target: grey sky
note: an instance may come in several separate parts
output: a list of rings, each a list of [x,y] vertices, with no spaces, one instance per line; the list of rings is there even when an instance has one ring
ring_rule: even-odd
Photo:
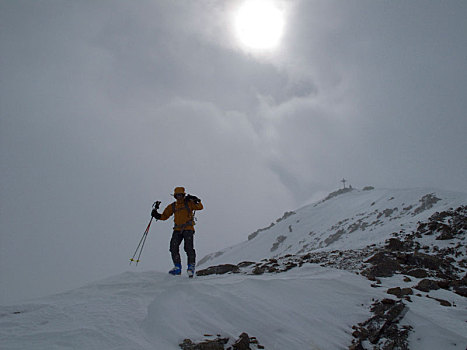
[[[340,178],[345,177],[355,186],[406,187],[433,186],[467,193],[467,115],[467,3],[463,1],[347,1],[277,0],[286,15],[286,27],[281,46],[274,52],[260,55],[242,50],[232,31],[232,14],[239,1],[186,0],[94,1],[0,1],[0,158],[1,164],[0,303],[7,303],[78,286],[88,281],[124,271],[148,221],[151,203],[159,198],[167,206],[174,187],[182,185],[203,199],[206,209],[198,214],[196,245],[198,257],[246,239],[248,234],[295,208],[338,187]],[[153,224],[139,270],[149,269],[166,270],[171,266],[168,249],[171,222]]]

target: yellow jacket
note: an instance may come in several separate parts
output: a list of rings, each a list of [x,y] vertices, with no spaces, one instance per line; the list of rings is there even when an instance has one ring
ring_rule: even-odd
[[[170,216],[174,215],[174,230],[180,230],[178,231],[187,230],[194,230],[194,210],[202,210],[203,206],[201,202],[196,203],[192,201],[187,201],[183,198],[174,202],[170,204],[166,207],[161,215],[160,220],[167,220]]]

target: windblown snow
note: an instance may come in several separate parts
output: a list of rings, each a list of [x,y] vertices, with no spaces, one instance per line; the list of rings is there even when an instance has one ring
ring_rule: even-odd
[[[361,191],[348,189],[334,192],[327,199],[292,212],[288,212],[267,227],[259,230],[249,235],[249,240],[237,245],[209,255],[200,261],[200,265],[211,265],[223,263],[237,263],[243,260],[258,261],[265,258],[272,258],[289,254],[301,254],[311,251],[316,252],[337,250],[358,249],[374,244],[380,244],[390,237],[393,232],[398,232],[402,230],[406,232],[416,228],[417,222],[428,219],[433,213],[467,204],[467,194],[425,189],[395,190],[373,190]]]
[[[370,309],[375,301],[395,297],[387,293],[388,287],[416,285],[422,278],[410,277],[410,282],[400,274],[381,279],[376,283],[362,276],[359,272],[316,263],[306,263],[279,273],[241,273],[213,274],[190,279],[184,276],[173,277],[164,272],[128,272],[67,292],[13,306],[0,306],[0,349],[147,349],[176,350],[186,337],[196,342],[211,337],[221,336],[230,338],[226,350],[243,331],[256,338],[264,349],[347,349],[351,346],[355,327],[372,316]],[[467,204],[467,195],[430,189],[402,190],[373,190],[364,191],[339,191],[325,200],[288,213],[271,225],[250,235],[249,240],[204,258],[199,269],[221,264],[236,264],[246,261],[257,262],[285,257],[296,257],[306,254],[330,254],[382,245],[396,232],[402,235],[417,229],[417,223],[429,219],[434,213]],[[405,300],[406,310],[399,316],[401,324],[412,327],[408,339],[409,349],[465,349],[467,344],[467,303],[465,297],[443,288],[427,292],[417,292]],[[461,274],[465,275],[465,234],[451,241],[436,241],[430,236],[422,238],[424,244],[463,247],[463,253],[456,257]],[[362,345],[365,349],[384,348],[365,340]],[[256,350],[259,345],[251,345]]]

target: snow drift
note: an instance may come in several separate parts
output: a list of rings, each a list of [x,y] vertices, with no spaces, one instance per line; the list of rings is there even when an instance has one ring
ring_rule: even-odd
[[[467,203],[467,195],[428,189],[410,190],[338,191],[322,201],[288,213],[269,226],[250,235],[249,240],[206,257],[200,269],[210,273],[194,278],[168,276],[165,272],[128,272],[70,291],[18,305],[0,307],[0,343],[2,349],[180,349],[179,345],[187,338],[197,342],[214,335],[229,338],[225,348],[232,347],[234,339],[244,332],[257,338],[264,349],[345,349],[349,347],[371,349],[397,348],[392,337],[380,334],[406,334],[406,349],[465,349],[467,344],[467,304],[465,294],[466,253],[465,248],[465,210],[453,210]],[[227,263],[236,268],[231,273],[217,274],[221,269],[208,267]],[[432,265],[439,261],[440,268]]]

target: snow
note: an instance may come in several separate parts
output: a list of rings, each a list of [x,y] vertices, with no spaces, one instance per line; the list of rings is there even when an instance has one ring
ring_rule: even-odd
[[[378,289],[367,279],[352,272],[311,264],[306,264],[283,273],[256,276],[243,274],[212,275],[190,279],[185,276],[170,276],[165,272],[127,272],[63,293],[17,305],[0,307],[0,346],[2,350],[55,349],[108,349],[175,350],[186,337],[199,342],[209,334],[236,339],[243,331],[254,337],[267,349],[347,349],[352,340],[352,326],[371,318],[370,307],[374,301],[394,297],[386,293],[387,289],[395,286],[410,287],[418,283],[416,277],[409,283],[404,281],[400,275],[382,279]],[[467,196],[463,194],[421,189],[411,190],[389,190],[353,191],[325,201],[303,207],[270,228],[259,232],[255,238],[208,257],[201,268],[222,263],[237,263],[241,261],[258,261],[287,254],[330,251],[363,247],[384,242],[394,231],[415,229],[417,221],[426,219],[435,212],[467,203]],[[465,349],[467,344],[467,299],[444,289],[426,293],[417,291],[411,296],[412,302],[406,302],[408,310],[401,321],[401,325],[411,325],[413,329],[409,336],[410,349]],[[415,213],[422,197],[432,193],[440,199],[431,208]],[[447,300],[453,305],[447,308],[432,297]],[[382,214],[385,210],[399,208],[388,215]],[[425,244],[433,244],[433,237],[427,237]],[[344,230],[341,235],[333,236],[338,230]],[[352,230],[353,225],[360,224],[359,229]],[[286,238],[282,241],[278,240],[279,235]],[[275,242],[278,249],[271,250]]]
[[[4,349],[179,349],[178,345],[184,338],[201,339],[204,334],[219,334],[235,339],[244,331],[255,337],[268,349],[303,348],[311,349],[344,348],[351,342],[351,326],[369,316],[368,308],[375,294],[369,287],[369,280],[348,272],[312,265],[277,275],[250,276],[242,275],[226,275],[192,279],[168,276],[164,272],[125,273],[102,282],[97,282],[76,290],[41,299],[31,304],[4,307],[0,308],[0,343]]]
[[[418,222],[427,219],[435,212],[467,204],[467,194],[423,188],[416,189],[400,190],[386,189],[366,191],[356,190],[340,195],[331,199],[306,206],[295,211],[295,214],[275,223],[273,227],[260,231],[256,237],[232,247],[227,248],[199,261],[204,266],[231,263],[238,263],[245,260],[256,261],[266,258],[273,258],[289,254],[303,254],[307,252],[330,251],[335,250],[358,249],[373,244],[381,244],[395,232],[403,230],[407,232],[416,228]],[[423,197],[431,194],[440,199],[431,208],[417,212]],[[286,238],[277,249],[271,249],[281,235]],[[333,235],[340,230],[344,233],[339,237],[333,239]]]
[[[402,324],[406,324],[413,327],[413,332],[410,333],[409,338],[410,349],[418,350],[431,349],[465,349],[467,345],[467,302],[466,298],[445,290],[433,290],[428,293],[415,291],[416,294],[410,297],[413,301],[406,304],[409,310],[403,319]],[[418,283],[421,279],[411,278],[414,280],[409,283],[404,282],[399,274],[390,278],[382,278],[381,289],[386,290],[395,286],[408,287]],[[432,297],[450,301],[455,306],[449,307],[443,306]],[[427,298],[428,294],[432,298]]]

